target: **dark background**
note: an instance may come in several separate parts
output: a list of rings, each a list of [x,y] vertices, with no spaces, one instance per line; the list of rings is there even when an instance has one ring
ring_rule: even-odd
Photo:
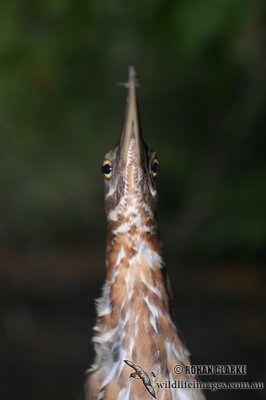
[[[93,360],[91,337],[95,317],[94,304],[104,280],[104,252],[106,227],[100,166],[104,155],[117,141],[121,131],[127,91],[117,82],[126,82],[128,65],[135,64],[140,82],[139,95],[144,135],[148,144],[157,151],[161,163],[159,217],[166,261],[174,294],[177,325],[183,333],[195,364],[247,364],[248,374],[242,381],[265,381],[265,348],[266,326],[265,316],[266,172],[265,154],[266,58],[265,1],[230,0],[154,1],[135,2],[84,0],[2,0],[0,6],[0,280],[0,398],[7,400],[21,399],[82,400],[85,371]],[[263,399],[265,391],[238,391],[207,393],[209,399]],[[206,381],[239,381],[240,377],[204,377]]]

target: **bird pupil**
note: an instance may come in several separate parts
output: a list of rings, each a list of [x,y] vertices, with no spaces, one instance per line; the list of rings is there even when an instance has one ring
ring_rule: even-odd
[[[103,166],[103,173],[108,175],[109,174],[111,173],[112,169],[111,165],[107,164],[106,164],[104,165]]]
[[[154,162],[152,165],[152,171],[153,173],[157,173],[158,171],[159,166],[158,162]]]

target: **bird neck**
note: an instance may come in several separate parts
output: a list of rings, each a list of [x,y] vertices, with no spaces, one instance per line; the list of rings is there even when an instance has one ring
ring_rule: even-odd
[[[96,370],[102,363],[111,372],[105,375],[105,369],[102,385],[109,383],[123,367],[125,359],[133,361],[146,370],[156,365],[166,369],[166,363],[170,355],[171,344],[176,334],[176,329],[173,322],[170,302],[171,296],[161,256],[161,247],[156,219],[151,209],[142,202],[138,208],[128,207],[120,203],[111,215],[107,215],[109,223],[108,230],[107,253],[107,276],[102,295],[97,302],[97,324],[95,328],[96,334],[93,340],[97,354],[96,362],[91,370]],[[177,342],[176,347],[180,346]]]
[[[129,268],[135,264],[139,264],[139,257],[150,258],[150,268],[153,268],[158,263],[162,265],[161,252],[161,245],[157,222],[154,214],[150,208],[144,206],[134,210],[129,208],[124,211],[119,213],[116,220],[109,220],[106,254],[106,264],[108,273],[112,272],[116,269]]]
[[[172,320],[170,300],[170,293],[161,255],[161,247],[156,219],[150,208],[144,204],[135,211],[130,208],[118,210],[109,220],[107,250],[107,278],[103,289],[103,293],[97,304],[98,323],[95,329],[97,333],[94,342],[101,345],[102,350],[105,346],[112,349],[112,355],[109,351],[98,350],[99,359],[111,358],[113,363],[123,362],[123,358],[141,362],[144,369],[159,362],[158,343],[156,337],[159,341],[162,335],[168,336],[175,329]],[[147,359],[143,359],[143,354],[151,354]],[[141,340],[141,335],[145,333],[146,341]]]
[[[98,312],[99,317],[104,316],[102,323],[113,326],[118,323],[121,315],[132,309],[132,301],[134,304],[134,309],[138,311],[135,316],[137,320],[143,312],[147,312],[147,316],[146,320],[152,323],[153,328],[156,332],[155,320],[149,317],[165,313],[171,316],[170,293],[164,269],[164,264],[161,255],[161,244],[159,234],[157,221],[153,211],[146,203],[140,203],[134,207],[121,202],[113,213],[108,216],[108,235],[106,256],[107,274],[103,297]],[[127,328],[131,325],[127,323]]]

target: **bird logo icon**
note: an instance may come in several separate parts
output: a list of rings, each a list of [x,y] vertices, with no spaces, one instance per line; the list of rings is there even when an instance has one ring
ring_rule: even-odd
[[[142,369],[139,365],[135,364],[132,361],[126,360],[123,361],[129,366],[135,370],[135,372],[131,373],[129,377],[130,378],[141,379],[146,389],[153,398],[157,398],[156,397],[155,391],[151,382],[151,379],[148,373]],[[152,372],[149,374],[153,377],[157,376]]]

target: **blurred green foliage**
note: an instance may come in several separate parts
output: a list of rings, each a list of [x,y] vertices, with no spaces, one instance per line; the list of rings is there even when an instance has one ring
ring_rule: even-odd
[[[206,254],[261,254],[265,248],[266,234],[265,146],[266,64],[265,41],[265,5],[263,1],[232,0],[150,1],[141,2],[66,0],[2,0],[0,7],[0,183],[1,218],[0,233],[3,245],[74,245],[102,241],[105,224],[99,168],[103,155],[117,142],[121,130],[126,92],[115,83],[126,81],[128,65],[136,65],[140,83],[139,92],[144,133],[147,143],[157,150],[161,163],[159,216],[165,241],[188,253],[199,252]]]

